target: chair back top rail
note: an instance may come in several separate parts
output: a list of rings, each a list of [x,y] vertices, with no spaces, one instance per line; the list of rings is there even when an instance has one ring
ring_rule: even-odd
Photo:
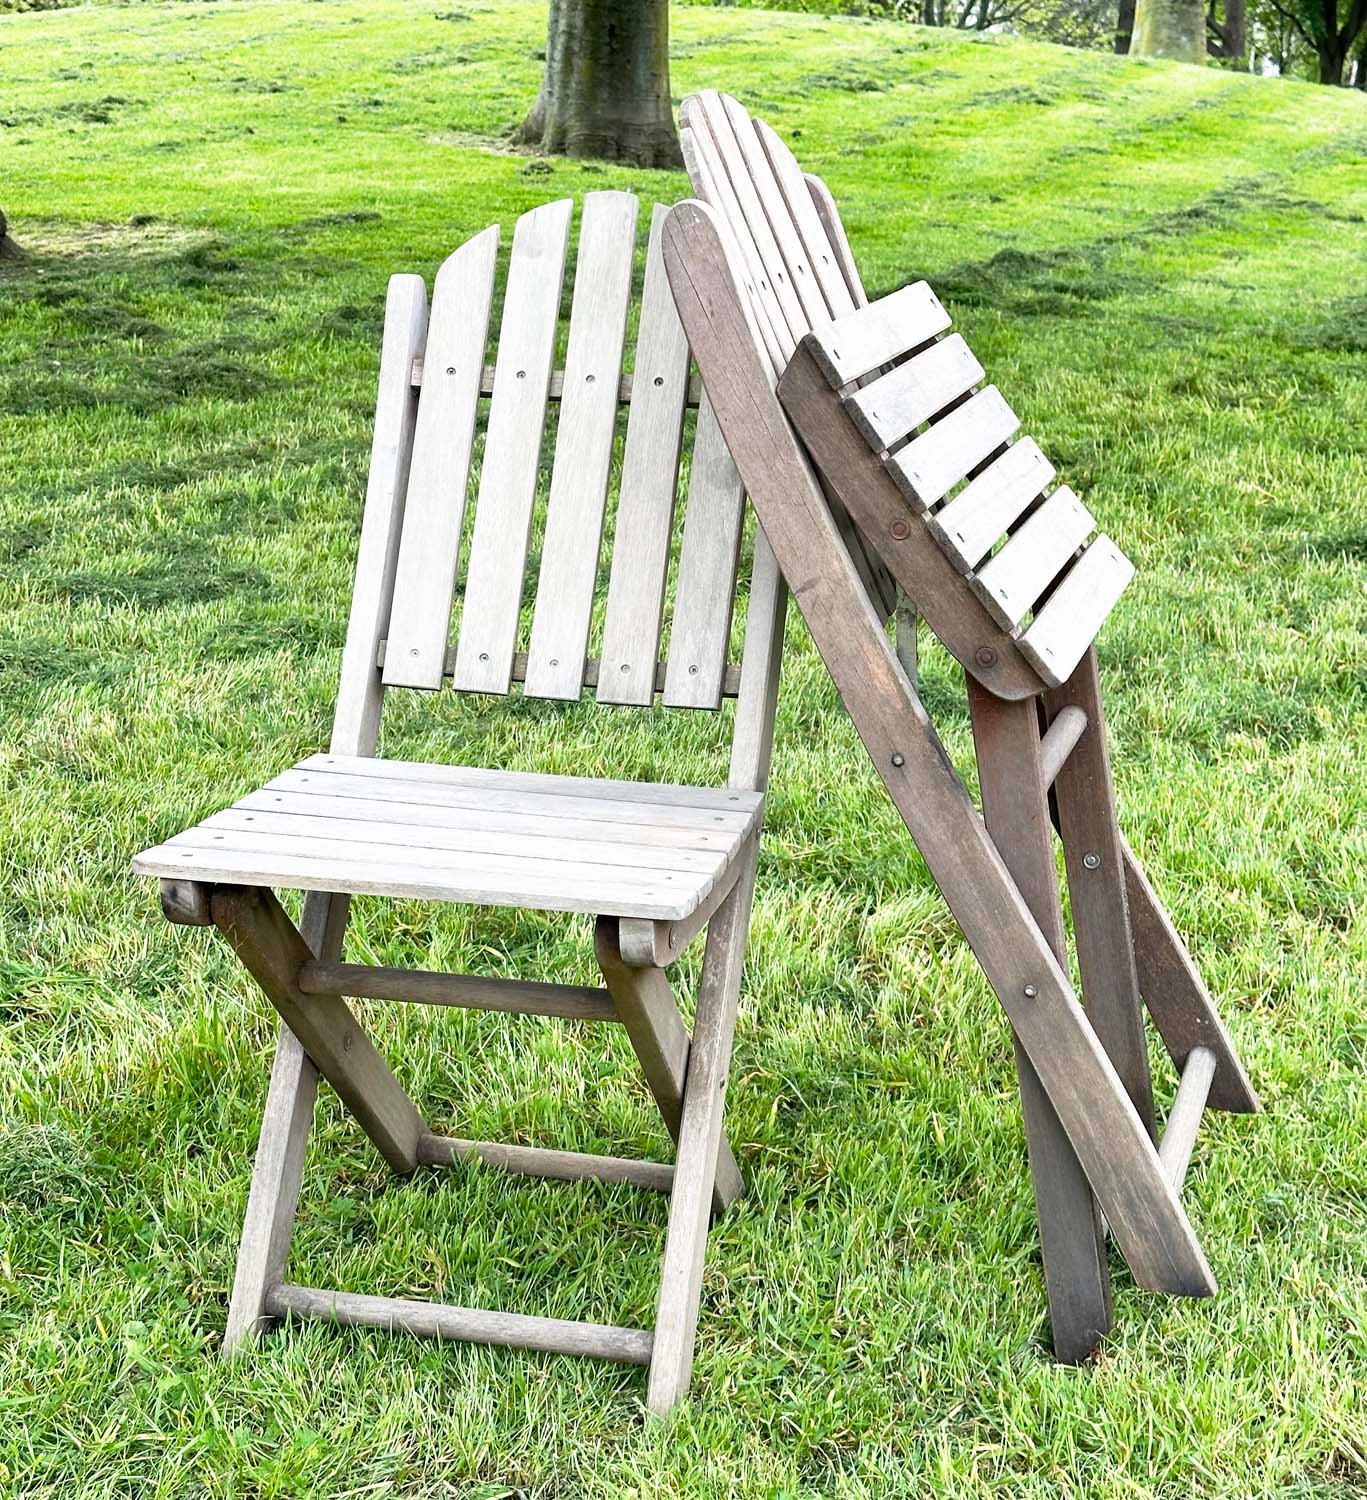
[[[412,403],[411,446],[386,617],[379,619],[369,656],[384,685],[506,694],[517,681],[527,696],[575,701],[588,686],[601,703],[711,708],[741,691],[741,671],[728,660],[744,518],[744,497],[737,473],[695,372],[664,273],[659,240],[665,209],[651,214],[640,286],[635,288],[642,217],[634,194],[608,191],[586,194],[578,216],[569,198],[535,207],[517,221],[504,277],[498,275],[499,229],[495,225],[465,242],[443,263],[434,282],[425,343],[410,356],[404,370]]]

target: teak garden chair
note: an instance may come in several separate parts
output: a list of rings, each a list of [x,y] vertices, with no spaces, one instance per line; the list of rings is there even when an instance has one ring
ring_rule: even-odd
[[[868,304],[829,192],[801,169],[776,134],[733,99],[707,91],[684,101],[682,142],[697,200],[675,206],[666,225],[665,259],[677,306],[722,429],[778,563],[887,789],[1012,1023],[1056,1354],[1069,1361],[1086,1357],[1112,1323],[1105,1245],[1108,1227],[1141,1286],[1186,1295],[1210,1295],[1216,1285],[1178,1197],[1204,1108],[1254,1112],[1259,1106],[1199,974],[1118,826],[1093,640],[1134,570],[1078,501],[1028,436],[923,281]],[[985,817],[980,818],[888,640],[886,569],[965,671]],[[1182,1076],[1159,1146],[1140,996]],[[1063,842],[1085,1013],[1071,985],[1051,824]]]
[[[660,258],[665,209],[652,218],[632,370],[623,374],[639,210],[632,194],[600,191],[584,198],[563,371],[554,368],[572,202],[552,202],[522,216],[513,235],[495,363],[484,362],[499,237],[496,225],[464,243],[438,271],[429,314],[423,279],[400,274],[389,283],[370,473],[331,744],[225,810],[136,857],[134,870],[160,879],[164,911],[173,922],[218,926],[282,1018],[228,1315],[224,1349],[231,1351],[283,1316],[301,1316],[649,1365],[648,1406],[665,1413],[688,1389],[708,1221],[741,1193],[743,1182],[721,1126],[774,720],[787,595],[767,543],[756,537],[740,665],[728,665],[743,516],[741,483],[696,378]],[[672,1195],[654,1330],[608,1326],[300,1287],[286,1282],[287,1258],[319,1073],[330,1082],[395,1172],[471,1159],[530,1176],[634,1183]],[[342,998],[347,995],[622,1023],[677,1148],[674,1165],[435,1136]],[[389,688],[441,689],[448,678],[457,691],[574,700],[588,687],[600,704],[717,709],[726,695],[736,699],[729,777],[724,788],[644,784],[375,759],[383,700]],[[349,896],[358,893],[594,915],[604,989],[377,967],[342,961]],[[524,589],[548,401],[560,408],[535,591]],[[665,971],[705,928],[706,945],[691,1040],[676,1007]],[[447,647],[466,498],[484,396],[487,421],[454,650]],[[620,406],[627,407],[606,599],[595,599]],[[676,507],[686,409],[697,409],[686,499]],[[278,886],[307,891],[298,930],[271,892]],[[671,551],[676,550],[667,653],[660,655]],[[535,592],[524,646],[524,593]],[[588,651],[601,615],[600,654]]]

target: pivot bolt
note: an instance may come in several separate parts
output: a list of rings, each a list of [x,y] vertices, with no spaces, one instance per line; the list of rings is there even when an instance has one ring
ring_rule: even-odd
[[[979,647],[975,653],[975,660],[978,665],[986,668],[994,666],[997,662],[997,655],[994,649],[987,647]]]
[[[1038,997],[1038,988],[1033,984],[1026,984],[1023,989],[1023,994],[1025,998],[1033,1000]]]
[[[1094,852],[1089,852],[1084,855],[1083,862],[1085,868],[1089,870],[1095,870],[1100,867],[1101,861],[1100,855]]]
[[[902,767],[905,763],[905,756],[900,752],[893,752],[890,757],[891,763],[894,767]]]
[[[897,540],[905,540],[909,536],[910,530],[909,525],[903,520],[897,520],[891,524],[890,531],[893,538]]]

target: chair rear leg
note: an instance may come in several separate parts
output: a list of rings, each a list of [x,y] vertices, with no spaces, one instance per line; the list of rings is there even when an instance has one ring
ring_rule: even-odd
[[[684,1110],[685,1087],[691,1044],[665,972],[656,966],[630,966],[622,959],[617,919],[600,916],[595,929],[595,951],[607,987],[642,1068],[647,1083],[673,1140],[679,1143]],[[744,1182],[730,1147],[723,1136],[720,1142],[712,1203],[713,1211],[723,1213],[743,1191]]]
[[[756,856],[752,846],[733,889],[709,924],[692,1044],[689,1053],[684,1102],[647,1393],[647,1406],[656,1416],[666,1416],[687,1393],[691,1377],[708,1228],[723,1139],[722,1121],[755,879]]]
[[[1112,1324],[1112,1302],[1102,1223],[1091,1189],[1061,1123],[1018,1039],[1015,1054],[1032,1180],[1035,1191],[1055,1356],[1064,1363],[1076,1363],[1090,1356]],[[994,697],[969,677],[969,700],[987,829],[1057,959],[1066,963],[1065,937],[1040,750],[1040,733],[1034,700],[1008,702]]]

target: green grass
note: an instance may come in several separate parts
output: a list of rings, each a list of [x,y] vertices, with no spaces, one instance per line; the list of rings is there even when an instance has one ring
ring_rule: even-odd
[[[650,199],[681,196],[683,179],[518,157],[501,144],[536,86],[541,5],[225,1],[0,17],[0,196],[28,257],[0,271],[0,848],[0,1495],[22,1497],[653,1495],[1351,1496],[1367,1488],[1367,832],[1367,332],[1367,99],[1357,94],[890,26],[713,9],[675,13],[675,89],[728,85],[777,124],[835,188],[872,289],[929,276],[1030,428],[1141,570],[1102,643],[1123,816],[1219,997],[1268,1112],[1208,1120],[1188,1196],[1222,1291],[1197,1304],[1138,1294],[1117,1262],[1118,1330],[1089,1369],[1052,1365],[1008,1037],[999,1010],[871,774],[799,621],[793,626],[729,1121],[751,1192],[711,1241],[692,1401],[669,1431],[643,1421],[641,1376],[594,1364],[298,1328],[228,1368],[216,1359],[273,1032],[266,1007],[218,941],[167,927],[128,857],[325,743],[359,517],[385,275],[434,267],[465,234],[553,195],[628,184]],[[650,1321],[665,1205],[619,1190],[520,1184],[471,1170],[395,1184],[327,1096],[310,1158],[293,1271],[296,1280],[615,1321]],[[373,1026],[439,1130],[658,1155],[662,1136],[623,1044],[574,1025],[374,1009]],[[385,731],[389,751],[529,767],[695,778],[718,774],[726,720],[650,719],[444,697],[396,697]],[[360,903],[352,957],[591,980],[587,928],[560,918]],[[924,695],[961,760],[968,748],[961,681],[929,650]]]

